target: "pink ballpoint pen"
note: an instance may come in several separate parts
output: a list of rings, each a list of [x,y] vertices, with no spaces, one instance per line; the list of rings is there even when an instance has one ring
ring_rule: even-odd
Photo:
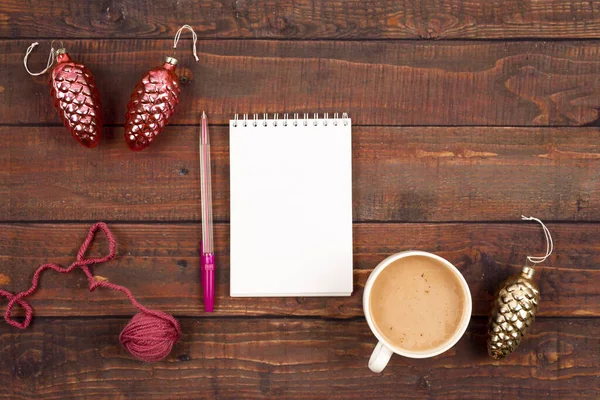
[[[212,191],[211,184],[210,146],[208,132],[206,115],[203,111],[201,134],[199,149],[200,159],[201,193],[202,213],[202,240],[200,244],[201,277],[204,294],[204,303],[206,312],[213,312],[214,304],[214,275],[215,261],[213,243]]]

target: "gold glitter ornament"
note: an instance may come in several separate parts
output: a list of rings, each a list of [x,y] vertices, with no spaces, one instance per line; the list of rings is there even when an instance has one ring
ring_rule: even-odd
[[[535,319],[540,299],[539,291],[532,279],[535,269],[526,266],[519,275],[512,276],[505,281],[496,294],[491,313],[489,323],[488,353],[495,359],[503,359],[518,347],[528,328]]]
[[[540,300],[539,289],[532,279],[535,272],[534,268],[525,265],[520,274],[509,277],[501,286],[496,293],[489,319],[488,332],[488,354],[495,359],[502,359],[515,350],[521,342],[529,327],[535,319]],[[527,261],[536,264],[545,261],[553,251],[553,242],[549,231],[542,221],[536,218],[522,216],[522,220],[531,220],[539,222],[542,226],[547,244],[546,255],[542,257],[528,256]]]

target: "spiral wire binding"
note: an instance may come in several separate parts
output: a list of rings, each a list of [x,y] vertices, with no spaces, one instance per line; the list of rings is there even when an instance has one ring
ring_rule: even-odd
[[[299,113],[294,113],[292,118],[290,120],[288,112],[283,114],[283,119],[279,120],[279,113],[274,113],[272,121],[268,119],[269,113],[263,113],[262,124],[264,127],[268,127],[269,120],[275,128],[277,127],[279,121],[286,128],[291,120],[291,126],[298,127],[300,122],[304,126],[308,126],[309,120],[313,119],[313,125],[317,127],[320,121],[323,126],[328,126],[330,120],[332,120],[332,124],[337,127],[340,122],[345,126],[349,125],[348,114],[344,112],[340,118],[338,113],[334,113],[334,118],[329,118],[329,113],[324,113],[324,119],[319,119],[319,113],[313,113],[313,118],[309,118],[309,113],[304,113],[303,118],[299,118]],[[236,128],[240,122],[243,127],[247,127],[251,123],[253,127],[257,127],[261,120],[258,113],[252,115],[253,119],[249,122],[248,114],[242,114],[240,119],[240,114],[235,114],[232,124]]]

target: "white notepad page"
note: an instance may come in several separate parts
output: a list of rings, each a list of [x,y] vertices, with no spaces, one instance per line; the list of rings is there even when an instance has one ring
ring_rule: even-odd
[[[230,120],[230,197],[231,203],[230,296],[349,296],[353,289],[351,122],[349,118],[333,119]]]

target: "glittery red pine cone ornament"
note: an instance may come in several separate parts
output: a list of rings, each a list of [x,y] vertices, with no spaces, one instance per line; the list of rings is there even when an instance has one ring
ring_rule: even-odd
[[[50,79],[51,93],[54,103],[65,126],[76,140],[85,147],[92,148],[97,146],[101,138],[102,130],[102,115],[100,98],[94,77],[89,69],[82,64],[73,62],[64,48],[57,50],[56,57],[57,63],[51,71]]]
[[[162,131],[167,124],[179,101],[180,88],[178,77],[175,72],[177,61],[174,57],[167,57],[164,64],[147,72],[137,84],[130,98],[127,109],[125,128],[125,139],[131,150],[138,151],[145,149]]]

